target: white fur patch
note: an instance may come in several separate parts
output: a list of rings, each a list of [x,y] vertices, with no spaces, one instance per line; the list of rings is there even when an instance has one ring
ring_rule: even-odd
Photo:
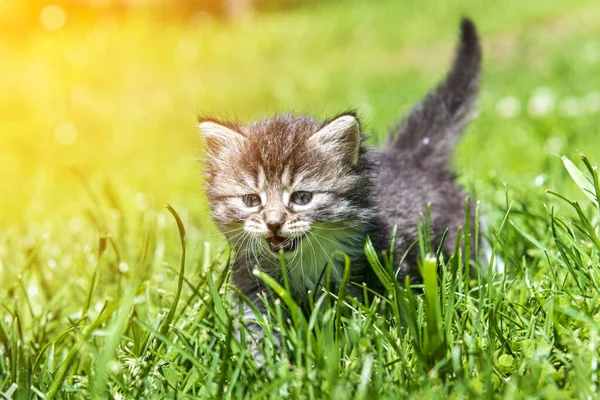
[[[290,202],[291,192],[288,190],[283,190],[282,196],[282,200],[284,205],[288,205]]]
[[[281,183],[284,188],[289,187],[290,187],[292,182],[290,180],[291,177],[289,165],[287,165],[284,169],[284,170],[281,177]]]
[[[259,166],[258,168],[257,185],[259,190],[263,190],[265,189],[266,175],[262,166]]]

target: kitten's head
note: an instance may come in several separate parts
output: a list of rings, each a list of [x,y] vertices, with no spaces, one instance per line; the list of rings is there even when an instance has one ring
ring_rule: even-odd
[[[206,187],[214,221],[236,247],[259,246],[253,250],[264,257],[276,255],[281,250],[290,255],[313,237],[343,235],[342,228],[362,229],[372,216],[370,198],[370,181],[360,126],[355,115],[347,113],[325,122],[320,122],[310,117],[285,114],[244,126],[208,119],[202,120],[198,126],[206,144]]]

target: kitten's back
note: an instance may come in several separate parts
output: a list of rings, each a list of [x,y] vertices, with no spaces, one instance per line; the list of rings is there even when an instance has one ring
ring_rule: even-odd
[[[431,241],[435,249],[440,244],[444,231],[448,228],[448,235],[443,249],[447,253],[451,253],[457,239],[457,229],[465,224],[465,194],[455,182],[450,163],[454,147],[460,138],[461,133],[471,118],[479,84],[481,55],[479,41],[474,24],[465,18],[461,23],[460,40],[452,66],[445,80],[429,93],[396,127],[396,136],[380,155],[376,187],[376,202],[380,220],[379,227],[372,235],[380,237],[384,235],[383,242],[389,240],[387,233],[397,224],[398,228],[396,252],[399,258],[417,239],[417,227],[422,214],[426,214],[427,204],[431,204]],[[401,280],[407,275],[414,278],[419,276],[416,264],[416,251],[412,251],[400,271],[399,276]],[[475,220],[472,212],[469,218]]]

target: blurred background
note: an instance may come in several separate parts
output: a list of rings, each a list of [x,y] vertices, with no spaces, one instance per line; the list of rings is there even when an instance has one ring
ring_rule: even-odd
[[[220,317],[210,304],[215,295],[206,282],[220,282],[228,261],[228,248],[212,223],[204,194],[201,167],[202,145],[196,130],[198,114],[246,122],[287,110],[327,118],[353,107],[358,110],[372,146],[384,146],[389,128],[445,76],[456,44],[461,16],[474,19],[482,39],[484,62],[478,110],[453,158],[460,182],[481,204],[481,215],[507,269],[487,298],[508,300],[478,309],[481,318],[497,321],[489,336],[484,328],[472,338],[478,354],[463,353],[477,369],[472,381],[456,379],[456,387],[467,384],[478,394],[486,375],[507,383],[505,394],[532,381],[531,394],[543,385],[594,387],[586,380],[595,374],[594,352],[584,359],[569,350],[593,348],[596,336],[587,321],[595,302],[585,289],[564,294],[558,281],[567,263],[577,282],[591,282],[584,263],[596,258],[596,248],[578,230],[572,207],[546,192],[551,190],[580,203],[592,226],[598,226],[598,209],[571,180],[559,157],[565,155],[581,168],[580,150],[594,163],[600,162],[600,0],[0,0],[0,397],[29,398],[63,381],[64,397],[97,392],[106,371],[111,393],[125,393],[153,375],[146,388],[171,390],[197,380],[211,392],[223,389],[225,374],[235,363],[223,360]],[[172,325],[175,342],[214,360],[203,378],[185,362],[175,369],[178,345],[170,347],[155,366],[141,373],[156,348],[143,346],[149,332],[171,318],[171,304],[179,305]],[[267,389],[304,377],[319,392],[348,387],[343,376],[359,376],[359,363],[342,358],[331,380],[315,378],[315,369],[278,369]],[[177,211],[187,232],[184,283],[179,297],[181,243],[175,220],[163,206],[168,203]],[[556,215],[562,229],[578,232],[561,241],[561,262],[549,214]],[[513,340],[503,340],[503,317],[523,327]],[[437,394],[451,387],[437,384],[439,363],[427,374]],[[498,378],[487,366],[487,345],[497,358]],[[518,365],[529,377],[525,380],[502,377]],[[550,351],[550,329],[562,337]],[[360,340],[357,354],[373,360]],[[575,273],[569,263],[574,259],[582,271]],[[395,360],[383,367],[399,370]],[[255,380],[254,372],[238,382]]]
[[[47,243],[46,258],[68,270],[70,262],[65,249],[80,243],[89,254],[99,234],[127,235],[127,220],[145,221],[146,212],[162,215],[153,226],[164,225],[163,205],[170,202],[182,215],[189,230],[201,233],[214,232],[204,199],[200,164],[195,160],[203,153],[196,131],[196,116],[202,114],[247,121],[277,112],[292,111],[326,117],[350,108],[358,109],[375,147],[384,144],[388,128],[442,78],[452,57],[461,15],[473,18],[482,36],[485,62],[478,117],[472,123],[456,154],[456,167],[465,186],[485,202],[504,197],[504,182],[519,196],[544,195],[544,190],[570,188],[558,155],[576,156],[581,149],[593,160],[600,160],[600,3],[596,0],[465,1],[379,0],[168,0],[0,0],[0,260],[4,260],[3,278],[9,281],[28,260],[39,242]]]

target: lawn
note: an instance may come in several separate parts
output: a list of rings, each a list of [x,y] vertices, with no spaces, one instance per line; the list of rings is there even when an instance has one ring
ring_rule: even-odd
[[[600,154],[600,62],[600,4],[597,0],[467,1],[317,1],[295,9],[265,13],[227,24],[202,13],[187,16],[141,12],[113,15],[67,10],[65,25],[7,23],[0,38],[0,394],[2,398],[416,398],[596,398],[599,390],[600,322],[600,215],[597,164]],[[388,128],[443,76],[450,61],[462,15],[473,17],[483,41],[484,71],[478,111],[454,157],[460,183],[477,199],[489,241],[506,266],[503,275],[457,254],[438,269],[424,256],[425,285],[412,291],[389,280],[391,296],[363,304],[328,292],[307,316],[299,312],[281,287],[281,301],[270,307],[271,318],[262,320],[268,335],[280,328],[285,348],[279,350],[267,340],[263,363],[258,363],[232,333],[239,311],[228,303],[227,267],[230,251],[212,223],[203,192],[196,115],[217,115],[245,121],[288,110],[325,117],[353,107],[359,111],[375,147],[384,145]],[[386,264],[372,266],[386,280]]]

